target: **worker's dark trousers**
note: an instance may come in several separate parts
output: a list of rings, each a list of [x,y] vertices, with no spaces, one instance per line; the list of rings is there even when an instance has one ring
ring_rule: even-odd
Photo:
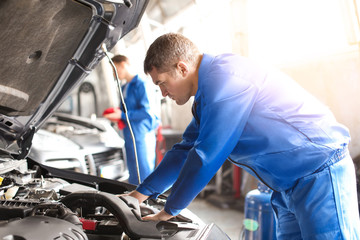
[[[277,239],[281,240],[298,239],[321,239],[325,240],[334,239],[349,239],[353,240],[360,239],[360,225],[356,185],[356,179],[354,165],[352,160],[347,150],[340,150],[321,168],[313,174],[300,179],[294,187],[284,192],[274,192],[271,199],[277,226]]]

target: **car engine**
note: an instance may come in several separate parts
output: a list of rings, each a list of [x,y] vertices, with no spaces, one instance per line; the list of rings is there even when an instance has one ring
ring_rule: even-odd
[[[215,224],[206,225],[195,215],[186,208],[181,214],[166,222],[143,221],[140,217],[158,212],[165,204],[165,196],[156,200],[148,200],[140,205],[136,199],[126,195],[126,190],[118,195],[99,190],[99,186],[91,187],[87,183],[83,184],[79,181],[69,181],[52,175],[58,175],[58,173],[48,173],[46,177],[40,174],[44,171],[36,164],[29,170],[27,160],[0,159],[0,239],[12,240],[37,239],[121,239],[225,239],[223,238],[208,238],[209,236],[222,234]],[[87,177],[99,178],[94,176]]]

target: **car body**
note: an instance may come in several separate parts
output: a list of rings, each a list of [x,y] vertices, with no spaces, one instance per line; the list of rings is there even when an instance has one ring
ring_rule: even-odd
[[[125,141],[119,135],[107,119],[92,119],[84,117],[76,116],[64,113],[56,112],[49,118],[35,134],[32,142],[32,146],[29,157],[45,165],[74,171],[121,181],[126,181],[129,176],[126,163]]]
[[[186,210],[169,222],[142,221],[142,216],[156,212],[163,207],[166,197],[162,196],[155,200],[148,200],[140,205],[136,199],[125,195],[136,187],[123,182],[43,165],[29,156],[35,133],[41,129],[68,95],[95,67],[105,55],[105,49],[111,50],[118,40],[138,25],[148,2],[144,0],[109,1],[105,0],[2,0],[0,6],[0,125],[0,239],[174,239],[229,239],[215,224],[205,224],[191,212]]]

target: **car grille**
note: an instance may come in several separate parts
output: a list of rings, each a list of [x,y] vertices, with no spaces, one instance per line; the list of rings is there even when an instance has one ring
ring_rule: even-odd
[[[125,170],[125,166],[124,153],[123,149],[110,149],[110,150],[98,153],[90,154],[85,156],[86,164],[87,169],[89,174],[94,175],[101,176],[101,169],[103,169],[105,165],[106,166],[112,165],[115,167],[117,165],[118,170],[124,171]],[[121,175],[120,171],[118,175]],[[114,176],[110,177],[113,178]],[[103,176],[106,177],[108,176]]]
[[[114,149],[109,151],[93,154],[92,155],[92,156],[94,160],[95,166],[98,167],[101,165],[110,161],[117,160],[124,160],[124,155],[122,150],[120,149]]]

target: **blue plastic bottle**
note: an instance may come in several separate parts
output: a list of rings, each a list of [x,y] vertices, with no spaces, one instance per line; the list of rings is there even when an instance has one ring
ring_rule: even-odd
[[[249,240],[272,240],[276,239],[275,226],[275,220],[270,201],[271,197],[272,190],[265,185],[259,181],[257,189],[252,190],[248,192],[245,198],[245,206],[244,213],[245,217],[244,219],[243,226],[242,239]]]

